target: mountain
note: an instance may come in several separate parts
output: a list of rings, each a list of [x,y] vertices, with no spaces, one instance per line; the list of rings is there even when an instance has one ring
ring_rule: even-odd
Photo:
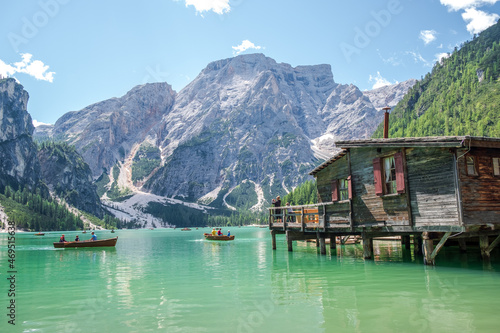
[[[109,198],[141,191],[151,192],[156,195],[218,206],[229,206],[232,193],[246,193],[252,209],[257,209],[276,195],[286,193],[309,177],[307,172],[332,155],[335,149],[334,141],[338,139],[366,138],[370,136],[382,119],[379,105],[381,100],[397,100],[412,83],[408,82],[397,87],[389,87],[376,93],[362,92],[355,86],[335,83],[330,65],[296,66],[277,62],[261,54],[250,54],[212,62],[189,84],[177,94],[166,82],[136,86],[124,96],[96,103],[76,112],[69,112],[59,119],[53,127],[41,128],[37,135],[61,139],[74,145],[89,165],[95,178],[99,177],[99,185]]]
[[[12,218],[18,226],[28,228],[47,228],[58,229],[66,227],[74,227],[82,223],[75,216],[71,216],[64,208],[56,208],[51,192],[75,207],[100,217],[103,216],[100,200],[93,183],[89,167],[75,149],[63,144],[43,143],[39,150],[32,137],[34,129],[31,117],[27,111],[28,95],[21,84],[17,83],[15,79],[8,78],[0,80],[0,192],[5,194],[4,201],[11,197],[19,201],[19,207],[9,209]],[[48,226],[47,222],[54,225]]]
[[[38,183],[39,179],[39,163],[37,157],[37,149],[32,139],[34,128],[31,117],[27,111],[27,106],[29,95],[23,88],[23,86],[19,84],[12,78],[0,79],[0,192],[7,185],[16,188],[26,186],[32,190]]]
[[[50,190],[55,192],[57,196],[63,199],[69,204],[79,209],[90,213],[98,217],[102,218],[104,214],[99,197],[96,191],[96,187],[93,183],[92,175],[89,166],[77,152],[74,147],[63,143],[43,142],[37,154],[41,166],[40,171],[40,177],[48,186]]]
[[[500,101],[500,22],[482,32],[472,40],[463,44],[460,49],[456,48],[452,54],[435,64],[431,72],[413,86],[406,95],[392,111],[390,119],[389,137],[412,137],[454,135],[464,135],[500,137],[499,107]],[[382,124],[374,134],[374,137],[382,137]]]

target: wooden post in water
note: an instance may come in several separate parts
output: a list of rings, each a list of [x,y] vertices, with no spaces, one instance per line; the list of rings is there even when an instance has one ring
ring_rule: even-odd
[[[423,242],[423,246],[424,264],[429,265],[433,265],[435,264],[433,258],[432,260],[433,244],[433,240],[429,238],[429,233],[427,232],[423,232],[422,235]]]
[[[422,239],[421,235],[414,235],[413,239],[414,251],[415,256],[420,255],[422,255],[423,251],[422,250]]]
[[[402,237],[402,242],[404,245],[406,250],[410,250],[411,248],[410,236],[408,235],[404,236],[400,236]]]
[[[458,239],[459,249],[461,253],[466,253],[467,251],[466,239],[464,238],[460,238]]]
[[[326,245],[325,236],[326,235],[322,234],[319,236],[320,248],[320,254],[325,255],[326,255]]]
[[[489,244],[489,240],[487,235],[480,235],[479,238],[479,244],[481,252],[481,255],[484,261],[489,261],[490,259],[490,253],[488,250]]]
[[[363,255],[364,259],[372,259],[373,255],[373,241],[372,237],[368,236],[367,234],[363,232],[362,236],[363,246]]]
[[[287,230],[286,233],[286,239],[288,247],[288,251],[291,252],[293,251],[293,239],[292,234],[290,230]]]
[[[336,249],[336,236],[334,234],[330,234],[330,247],[331,251],[332,249]]]
[[[271,232],[272,240],[272,249],[275,250],[276,250],[276,231],[274,230],[269,231]]]

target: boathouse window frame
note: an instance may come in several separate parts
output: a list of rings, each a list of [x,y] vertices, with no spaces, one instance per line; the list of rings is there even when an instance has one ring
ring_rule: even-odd
[[[478,159],[473,155],[469,155],[465,156],[465,168],[467,176],[471,176],[474,177],[479,176],[478,169]]]
[[[493,176],[500,177],[500,157],[492,157],[492,168]]]
[[[351,176],[349,176],[345,178],[341,178],[332,180],[331,184],[332,202],[340,202],[347,201],[351,199],[352,199],[352,185]]]
[[[406,192],[405,175],[405,158],[402,152],[397,152],[397,153],[390,155],[373,158],[373,168],[374,176],[375,194],[380,197],[389,196],[395,196],[400,195]]]

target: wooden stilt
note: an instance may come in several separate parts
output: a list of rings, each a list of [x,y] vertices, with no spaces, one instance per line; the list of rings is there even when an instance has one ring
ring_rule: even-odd
[[[272,249],[275,250],[276,250],[276,232],[275,230],[271,230],[272,242]]]
[[[491,252],[495,246],[496,247],[499,243],[500,245],[500,235],[498,235],[496,239],[490,244],[487,250],[489,251],[487,252]]]
[[[318,232],[316,235],[316,247],[319,248],[320,246],[320,237]]]
[[[431,255],[433,251],[433,240],[429,238],[429,233],[427,232],[423,232],[422,235],[423,244],[423,248],[424,264],[429,265],[434,265],[434,261],[431,259]]]
[[[466,253],[467,248],[466,243],[466,239],[464,238],[460,238],[458,239],[459,249],[461,253]]]
[[[336,249],[336,236],[334,234],[330,234],[330,247],[331,251],[332,249]]]
[[[405,248],[406,250],[410,250],[411,248],[410,237],[409,235],[407,236],[402,236],[402,240]]]
[[[362,234],[363,248],[363,253],[364,259],[372,259],[373,255],[373,239],[365,233]]]
[[[414,251],[415,256],[418,255],[422,255],[423,252],[422,247],[422,239],[421,235],[414,235],[413,239]]]
[[[321,234],[319,238],[320,246],[320,254],[325,255],[326,255],[326,245],[324,233],[322,236]]]
[[[292,234],[288,229],[286,232],[286,238],[288,247],[288,251],[291,252],[293,251],[293,242],[292,244],[293,240]]]
[[[490,252],[488,251],[489,243],[488,236],[486,235],[480,235],[479,238],[479,244],[481,252],[481,255],[484,261],[489,261],[490,259]]]

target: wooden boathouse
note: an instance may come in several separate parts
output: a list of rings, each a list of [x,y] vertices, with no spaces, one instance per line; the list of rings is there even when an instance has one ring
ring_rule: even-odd
[[[325,239],[330,238],[330,247],[334,248],[336,236],[361,235],[363,242],[363,254],[366,259],[373,257],[373,238],[385,236],[400,236],[409,250],[411,237],[416,252],[423,253],[425,264],[434,264],[436,255],[446,242],[455,243],[464,251],[471,240],[479,244],[483,258],[488,260],[492,250],[500,241],[500,138],[455,136],[449,137],[394,138],[341,141],[336,143],[340,151],[310,172],[317,180],[318,203],[314,205],[270,208],[269,225],[272,234],[273,248],[276,249],[276,234],[286,234],[288,250],[292,252],[292,241],[317,238],[322,255],[326,253]]]

